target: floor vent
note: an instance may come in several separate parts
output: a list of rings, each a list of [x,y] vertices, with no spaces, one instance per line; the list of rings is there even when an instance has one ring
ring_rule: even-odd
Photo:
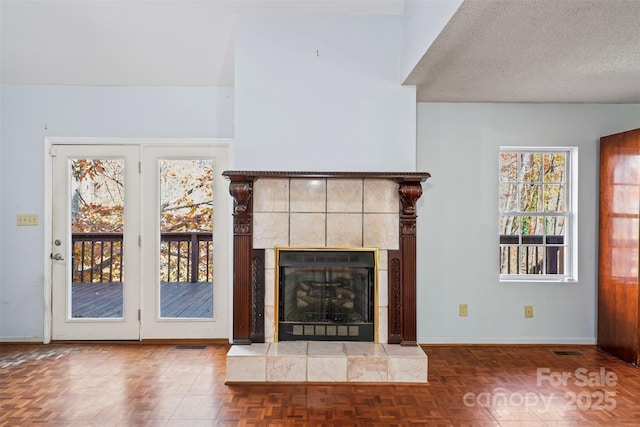
[[[579,351],[575,350],[553,350],[553,353],[560,356],[584,356],[584,354]]]
[[[206,350],[208,346],[204,345],[177,345],[172,349],[177,350]]]

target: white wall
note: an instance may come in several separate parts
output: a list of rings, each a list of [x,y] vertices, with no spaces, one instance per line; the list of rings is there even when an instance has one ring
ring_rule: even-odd
[[[71,137],[147,137],[170,138],[227,138],[233,136],[233,88],[164,88],[44,86],[2,86],[1,112],[0,181],[0,205],[2,209],[0,220],[0,317],[0,341],[19,340],[43,340],[43,259],[45,239],[42,225],[35,227],[16,227],[17,213],[35,213],[44,216],[44,138],[48,136]]]
[[[418,212],[418,340],[422,343],[574,343],[591,344],[596,343],[598,142],[602,136],[640,127],[640,105],[456,104],[437,104],[419,103],[418,108],[418,169],[430,172],[433,176],[425,185]],[[540,146],[555,145],[579,147],[578,203],[579,283],[498,283],[497,214],[497,153],[500,145],[519,146]],[[524,319],[524,305],[534,305],[533,319]],[[468,304],[468,317],[458,317],[458,306],[462,303]]]
[[[3,114],[2,112],[3,106],[2,97],[3,87],[4,86],[0,85],[0,242],[3,241],[2,225],[3,221],[3,208],[2,185],[3,179],[1,171],[3,147],[3,143],[4,137],[3,129],[4,129],[2,121]],[[3,309],[4,304],[2,304],[2,261],[3,258],[2,253],[2,244],[0,243],[0,320],[1,318],[1,313]]]
[[[434,41],[455,13],[462,3],[462,0],[405,0],[404,5],[404,40],[402,52],[402,80],[406,79]]]
[[[235,99],[236,111],[235,160],[238,169],[259,170],[376,171],[415,171],[415,87],[401,87],[402,17],[344,17],[285,18],[243,18],[236,24],[235,73]]]

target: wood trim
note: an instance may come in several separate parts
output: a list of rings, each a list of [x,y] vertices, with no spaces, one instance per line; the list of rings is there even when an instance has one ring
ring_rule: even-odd
[[[400,247],[402,262],[402,289],[401,293],[402,307],[402,340],[400,344],[404,346],[417,346],[417,336],[416,317],[417,313],[416,294],[416,270],[417,266],[416,253],[416,204],[422,193],[421,182],[414,179],[397,179],[401,206],[400,213]]]
[[[241,181],[230,182],[229,191],[234,200],[233,221],[233,339],[233,344],[251,344],[251,317],[252,283],[253,207],[252,202],[253,180],[248,179]]]
[[[250,338],[252,342],[261,343],[265,343],[264,315],[265,311],[265,249],[253,249],[252,266],[252,294],[251,331]]]
[[[408,181],[423,182],[429,178],[430,174],[426,172],[325,172],[303,171],[225,171],[221,174],[226,177],[231,181],[254,181],[259,178],[347,178],[351,179],[368,178],[372,179],[377,178],[381,178],[392,179],[404,182]]]
[[[400,250],[389,250],[388,253],[388,344],[401,344],[403,335],[402,306],[402,258]]]

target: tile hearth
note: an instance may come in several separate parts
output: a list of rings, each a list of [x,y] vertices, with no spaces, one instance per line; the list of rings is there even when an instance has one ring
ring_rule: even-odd
[[[427,383],[427,356],[420,347],[358,342],[296,341],[269,343],[254,343],[250,345],[233,345],[227,354],[227,383],[256,382],[354,382],[377,383]]]

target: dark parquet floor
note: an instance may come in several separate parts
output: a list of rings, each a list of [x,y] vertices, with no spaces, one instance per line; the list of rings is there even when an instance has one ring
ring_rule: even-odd
[[[271,384],[225,385],[225,356],[228,346],[212,344],[203,349],[180,349],[166,344],[118,344],[88,343],[42,345],[4,344],[0,346],[0,426],[50,425],[55,426],[598,426],[640,426],[640,370],[590,346],[423,346],[429,357],[429,385],[315,384]],[[557,355],[553,350],[577,351],[582,354]]]

